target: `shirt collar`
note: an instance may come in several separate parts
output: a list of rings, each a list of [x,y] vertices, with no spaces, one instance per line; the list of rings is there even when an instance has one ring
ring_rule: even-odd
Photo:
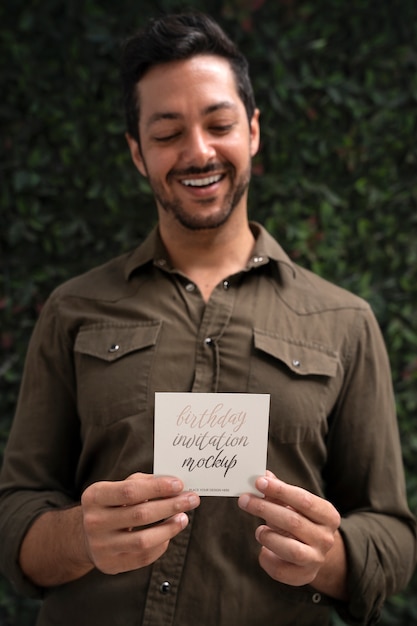
[[[158,226],[156,225],[151,231],[143,242],[128,256],[125,268],[125,277],[128,281],[133,272],[138,269],[151,262],[163,259],[167,263],[168,257],[159,234]]]
[[[290,268],[294,277],[296,273],[294,264],[278,243],[272,236],[263,226],[256,222],[250,222],[250,226],[255,239],[254,249],[248,264],[248,270],[265,264],[270,261],[274,261],[278,264],[284,264]]]
[[[278,243],[267,231],[263,226],[255,222],[250,222],[251,229],[255,238],[255,243],[252,254],[246,268],[248,270],[261,266],[271,261],[288,266],[292,271],[294,278],[296,273],[294,264]],[[147,264],[152,262],[156,265],[163,267],[170,267],[168,255],[160,237],[158,226],[155,226],[141,245],[137,248],[128,256],[125,268],[125,274],[126,280],[129,280],[133,272]]]

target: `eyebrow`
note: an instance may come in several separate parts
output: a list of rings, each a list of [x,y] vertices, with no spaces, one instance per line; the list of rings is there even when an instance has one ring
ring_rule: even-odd
[[[177,120],[183,118],[183,114],[167,111],[159,111],[152,114],[146,124],[147,129],[154,124],[162,120]],[[205,116],[215,112],[219,110],[225,110],[223,109],[235,111],[237,108],[236,104],[230,101],[222,101],[208,106],[202,110],[202,114]]]

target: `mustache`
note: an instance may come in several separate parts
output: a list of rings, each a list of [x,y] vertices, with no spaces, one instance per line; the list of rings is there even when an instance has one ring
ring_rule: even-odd
[[[229,170],[230,166],[226,166],[220,163],[210,163],[203,167],[191,166],[187,168],[183,169],[174,169],[170,171],[169,176],[184,176],[186,177],[200,175],[204,176],[220,170]]]

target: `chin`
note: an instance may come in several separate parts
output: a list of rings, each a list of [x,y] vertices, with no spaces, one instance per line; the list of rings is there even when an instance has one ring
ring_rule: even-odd
[[[174,216],[179,223],[186,229],[195,231],[212,230],[219,228],[225,224],[231,216],[233,208],[225,213],[218,214],[202,217],[204,216],[177,214]]]

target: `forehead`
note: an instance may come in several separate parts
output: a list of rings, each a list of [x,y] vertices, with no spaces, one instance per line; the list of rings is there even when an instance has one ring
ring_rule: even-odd
[[[155,65],[142,77],[137,86],[137,96],[139,101],[141,122],[148,120],[158,114],[158,112],[177,113],[185,112],[193,107],[199,107],[203,110],[208,110],[219,102],[227,102],[236,107],[243,107],[237,90],[235,76],[228,60],[214,55],[198,55],[186,60],[176,61]]]

